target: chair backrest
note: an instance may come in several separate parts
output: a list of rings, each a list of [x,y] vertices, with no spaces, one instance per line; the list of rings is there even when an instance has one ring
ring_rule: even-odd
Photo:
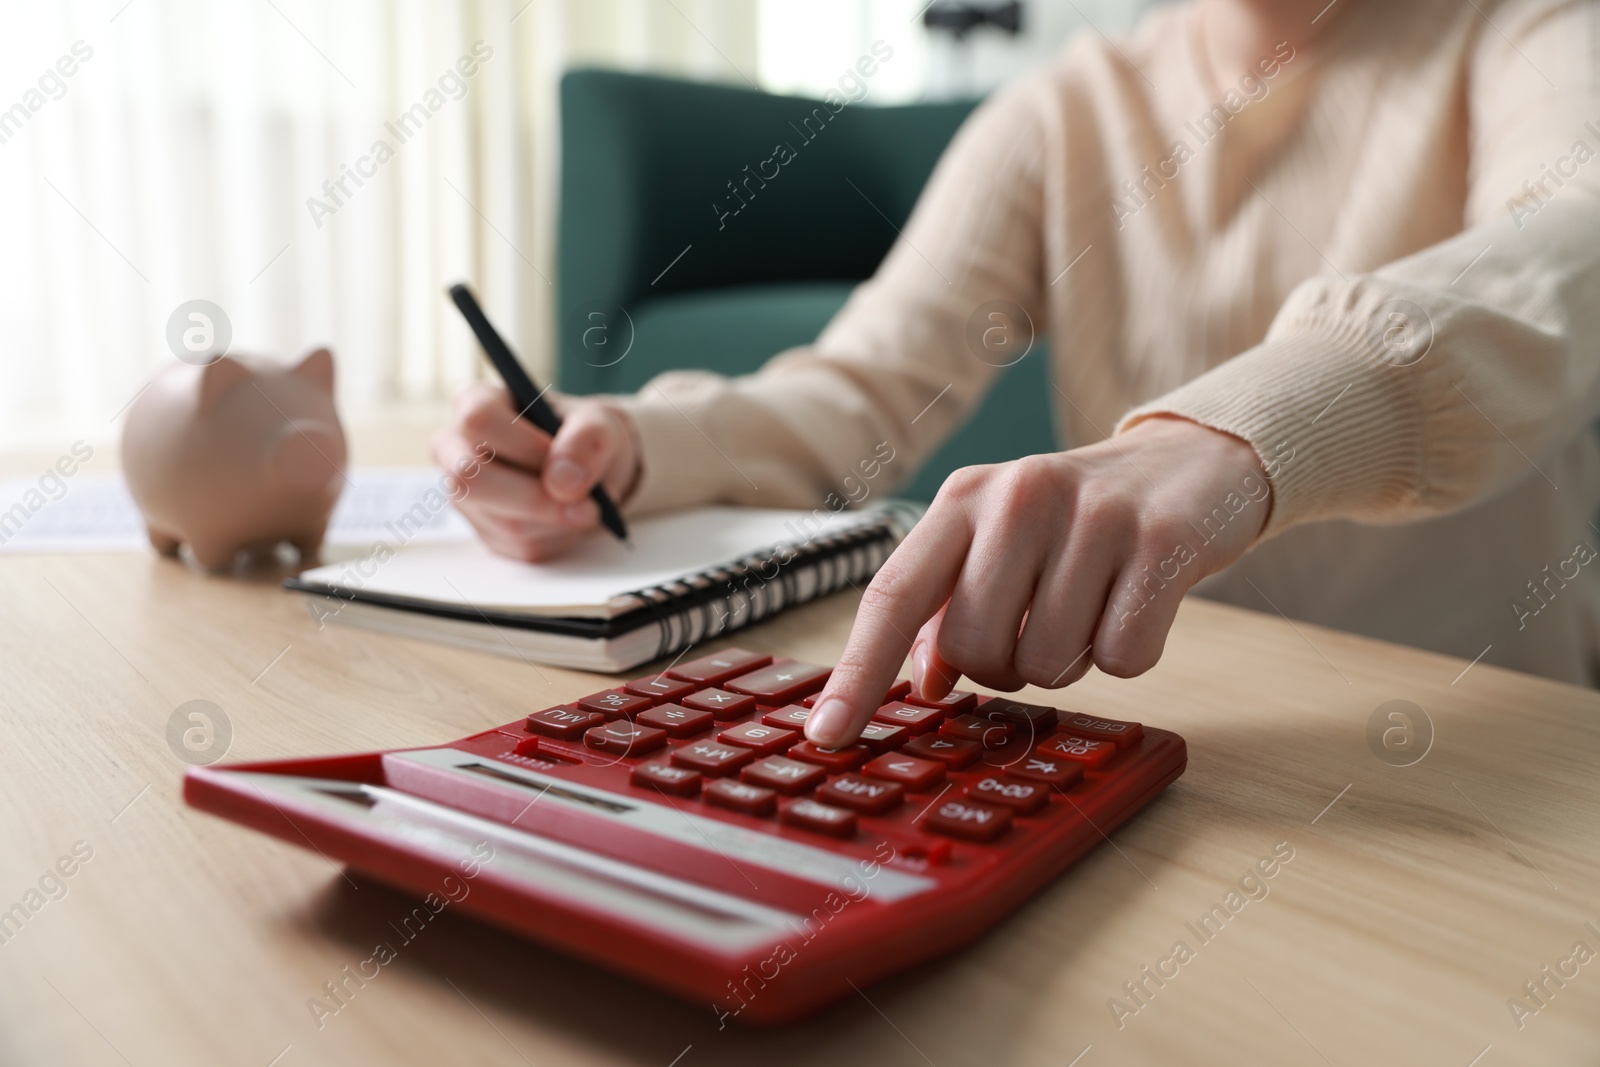
[[[664,78],[597,70],[575,70],[564,75],[561,96],[562,144],[559,249],[559,367],[563,389],[582,393],[606,389],[605,375],[581,359],[588,313],[632,305],[646,296],[755,283],[809,280],[858,281],[869,277],[889,248],[940,154],[975,101],[876,108],[856,103],[836,112],[820,101]]]

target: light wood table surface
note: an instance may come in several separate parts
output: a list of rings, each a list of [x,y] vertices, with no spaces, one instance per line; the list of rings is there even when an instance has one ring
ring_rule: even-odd
[[[230,759],[259,759],[441,743],[603,686],[601,678],[314,622],[273,573],[219,579],[146,554],[0,557],[0,911],[26,900],[63,856],[93,850],[0,947],[0,1065],[284,1067],[318,1064],[935,1064],[1198,1064],[1593,1064],[1600,1056],[1600,961],[1562,964],[1578,941],[1599,952],[1600,868],[1600,694],[1540,680],[1193,600],[1184,606],[1160,667],[1132,682],[1096,675],[1041,701],[1178,730],[1189,742],[1188,772],[1141,815],[978,943],[787,1030],[718,1029],[710,1006],[691,1006],[446,911],[319,1030],[307,1003],[327,981],[367,957],[411,903],[308,852],[183,807],[166,724],[178,704],[213,700],[232,724]],[[831,663],[847,635],[855,598],[842,595],[767,623],[738,638],[752,648]],[[1389,700],[1414,701],[1432,721],[1432,748],[1412,767],[1391,767],[1368,746],[1368,719]],[[1189,929],[1283,842],[1294,857],[1207,943]],[[1120,1028],[1107,1005],[1182,940],[1193,954]],[[1518,1025],[1507,1005],[1547,965],[1578,971]]]

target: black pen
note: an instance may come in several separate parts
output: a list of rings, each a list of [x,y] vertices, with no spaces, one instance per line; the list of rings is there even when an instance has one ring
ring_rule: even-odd
[[[519,412],[538,428],[553,437],[562,426],[562,421],[487,318],[468,287],[462,282],[449,287],[448,293],[473,330],[491,363],[503,379]],[[602,525],[626,544],[628,532],[617,506],[598,481],[591,490],[590,495],[598,507]]]

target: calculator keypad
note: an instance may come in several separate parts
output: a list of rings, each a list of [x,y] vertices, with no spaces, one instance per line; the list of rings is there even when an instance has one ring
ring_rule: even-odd
[[[882,830],[909,856],[948,862],[951,840],[986,845],[1036,825],[1038,820],[1073,815],[1065,794],[1095,780],[1145,737],[1141,724],[1055,710],[1045,706],[957,690],[938,701],[921,701],[904,681],[892,688],[855,744],[839,749],[821,748],[804,739],[804,727],[831,668],[737,650],[725,650],[578,700],[534,713],[501,732],[522,731],[511,755],[605,767],[620,763],[630,785],[730,818],[759,819],[775,832],[815,833],[841,839]]]
[[[440,835],[465,842],[487,835],[510,865],[492,870],[493,885],[461,906],[499,926],[715,1006],[717,1013],[764,1025],[799,1019],[835,995],[968,942],[1106,841],[1186,769],[1187,746],[1173,731],[1096,715],[1116,705],[1052,709],[1043,690],[1019,690],[1022,700],[958,690],[939,700],[920,700],[903,680],[851,722],[866,724],[858,742],[833,750],[804,739],[830,668],[731,648],[710,654],[698,649],[648,673],[609,679],[507,713],[512,720],[439,744],[335,757],[189,769],[184,793],[191,803],[421,892],[452,869]],[[805,958],[775,978],[786,942]],[[272,792],[287,800],[294,821],[285,821]],[[761,970],[759,989],[739,985]]]

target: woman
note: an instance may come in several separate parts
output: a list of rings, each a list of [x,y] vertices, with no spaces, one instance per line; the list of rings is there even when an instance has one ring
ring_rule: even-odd
[[[463,508],[494,550],[531,559],[557,551],[596,526],[587,488],[598,478],[635,513],[711,501],[812,507],[881,439],[892,443],[904,478],[971,412],[996,370],[967,347],[968,323],[1002,308],[1051,330],[1057,421],[1076,448],[952,474],[922,521],[866,591],[850,640],[806,731],[823,746],[852,741],[910,651],[917,686],[936,698],[963,675],[991,688],[1068,685],[1090,668],[1132,676],[1156,663],[1182,594],[1192,587],[1227,601],[1582,683],[1600,677],[1600,580],[1592,561],[1600,464],[1592,429],[1600,380],[1600,93],[1595,84],[1596,5],[1568,0],[1197,0],[1153,11],[1127,40],[1080,35],[1053,64],[1014,83],[977,110],[945,153],[895,248],[819,338],[743,380],[692,372],[665,374],[635,396],[563,401],[568,422],[552,443],[513,415],[500,390],[472,387],[435,451],[446,466],[486,439],[500,458],[481,473]]]

